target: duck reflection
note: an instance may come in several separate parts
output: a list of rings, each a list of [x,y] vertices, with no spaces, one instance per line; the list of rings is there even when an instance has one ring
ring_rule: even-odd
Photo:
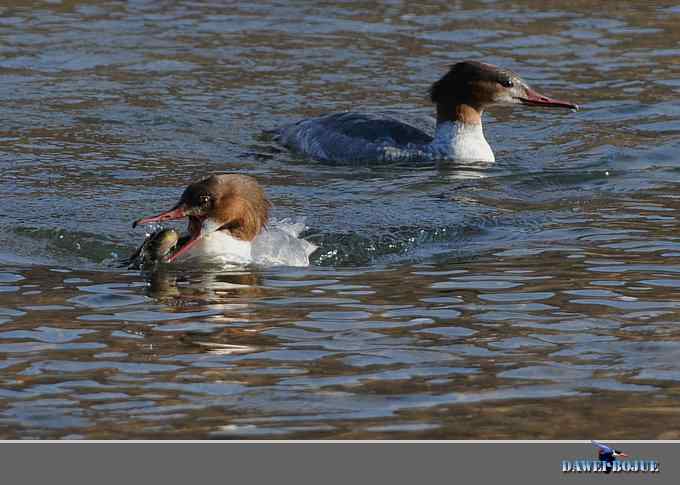
[[[181,267],[174,266],[170,268],[165,265],[157,265],[150,269],[141,271],[147,282],[147,296],[163,301],[180,300],[175,303],[185,303],[193,302],[211,304],[245,305],[252,299],[262,295],[261,281],[262,277],[255,269],[246,267],[214,268],[188,268],[188,273],[178,271]]]

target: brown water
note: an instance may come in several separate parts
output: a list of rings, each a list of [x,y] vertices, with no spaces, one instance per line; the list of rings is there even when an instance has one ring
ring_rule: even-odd
[[[0,175],[4,194],[0,212],[0,438],[662,438],[677,439],[680,387],[680,244],[676,211],[680,206],[680,7],[625,1],[605,10],[601,2],[441,2],[437,3],[295,2],[232,4],[216,1],[54,1],[14,1],[15,7],[0,6]],[[516,70],[540,91],[584,105],[580,113],[496,108],[486,115],[486,133],[499,161],[495,166],[461,167],[451,163],[363,167],[326,165],[294,157],[277,147],[264,131],[305,116],[346,109],[396,109],[416,115],[431,114],[425,90],[449,65],[463,58],[480,59]],[[278,218],[306,216],[307,238],[321,245],[310,268],[168,268],[151,274],[119,269],[119,261],[138,245],[144,233],[130,229],[131,220],[170,206],[188,182],[216,170],[252,174],[266,186]]]

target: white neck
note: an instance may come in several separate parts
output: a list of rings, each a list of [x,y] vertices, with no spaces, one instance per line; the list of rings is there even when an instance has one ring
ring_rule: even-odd
[[[440,153],[457,161],[468,162],[494,162],[495,158],[490,146],[484,137],[483,130],[481,123],[479,124],[446,121],[437,124],[434,138],[429,145],[430,149],[437,153]]]

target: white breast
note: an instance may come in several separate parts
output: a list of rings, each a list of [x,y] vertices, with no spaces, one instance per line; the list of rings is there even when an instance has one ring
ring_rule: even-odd
[[[444,122],[437,125],[435,136],[430,145],[435,150],[449,153],[454,160],[466,162],[494,162],[495,158],[490,146],[484,136],[483,129],[481,124],[476,124],[455,122]]]
[[[203,259],[232,264],[253,264],[265,266],[279,265],[296,266],[309,266],[309,256],[317,249],[316,245],[298,237],[299,233],[305,228],[303,222],[295,223],[285,220],[283,221],[271,221],[269,226],[264,230],[251,242],[240,240],[233,237],[225,231],[215,231],[210,233],[193,246],[186,255],[182,256],[182,260]]]
[[[218,258],[227,262],[234,263],[250,263],[252,260],[252,246],[251,242],[238,239],[233,237],[225,231],[214,231],[204,237],[187,253],[186,258],[198,258],[213,259]]]

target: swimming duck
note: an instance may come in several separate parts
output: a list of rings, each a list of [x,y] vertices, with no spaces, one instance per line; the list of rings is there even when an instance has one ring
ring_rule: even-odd
[[[169,210],[157,215],[139,219],[133,223],[133,228],[141,224],[158,223],[187,218],[189,235],[180,239],[164,259],[168,262],[192,258],[217,259],[229,263],[281,264],[295,266],[305,266],[309,264],[309,256],[317,247],[313,244],[297,237],[304,228],[301,224],[268,224],[271,204],[262,188],[254,178],[238,174],[213,175],[191,184],[185,189],[178,203]]]
[[[284,146],[296,153],[322,161],[351,162],[406,162],[429,161],[447,159],[462,162],[495,162],[495,157],[483,133],[482,116],[485,109],[493,105],[514,105],[578,109],[576,104],[547,97],[534,90],[514,72],[493,65],[475,61],[463,61],[453,65],[445,75],[431,86],[428,97],[436,107],[436,121],[434,136],[389,114],[377,114],[350,112],[338,113],[300,121],[283,127],[276,131],[276,139]]]

